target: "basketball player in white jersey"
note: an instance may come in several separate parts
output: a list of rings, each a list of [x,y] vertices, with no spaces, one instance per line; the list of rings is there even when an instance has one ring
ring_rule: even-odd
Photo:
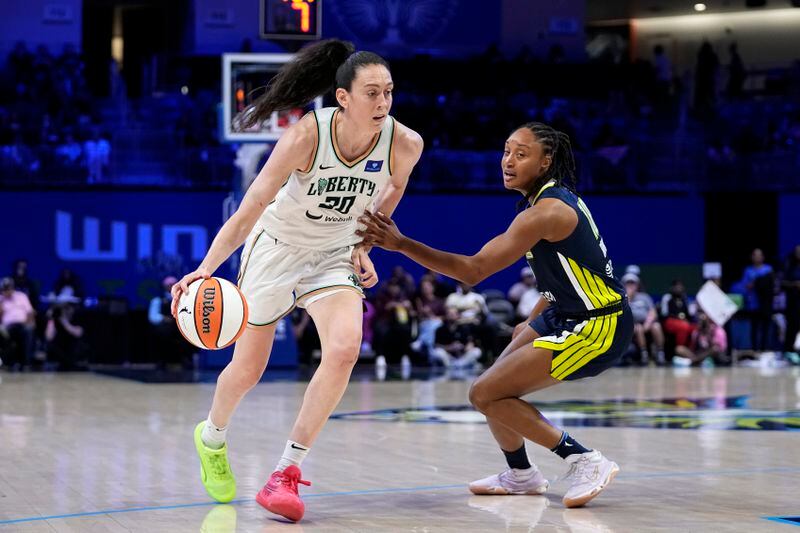
[[[302,518],[305,507],[298,494],[298,483],[304,484],[299,467],[325,423],[343,395],[362,342],[362,288],[378,283],[373,266],[355,233],[358,218],[366,208],[392,214],[403,194],[411,171],[422,153],[422,137],[390,117],[393,83],[387,62],[373,52],[353,52],[352,44],[329,39],[305,48],[274,77],[266,93],[242,114],[244,128],[268,118],[273,111],[302,106],[333,87],[338,106],[309,113],[282,136],[234,215],[221,228],[200,266],[173,286],[173,315],[179,298],[197,278],[207,278],[245,241],[238,283],[248,302],[250,313],[246,330],[236,344],[232,360],[219,376],[210,415],[195,428],[195,445],[201,460],[201,478],[210,497],[225,503],[235,498],[235,481],[228,462],[225,435],[231,416],[244,395],[258,383],[267,365],[277,322],[296,306],[305,307],[315,323],[322,343],[322,362],[308,385],[300,411],[275,471],[255,499],[267,509],[296,522]]]

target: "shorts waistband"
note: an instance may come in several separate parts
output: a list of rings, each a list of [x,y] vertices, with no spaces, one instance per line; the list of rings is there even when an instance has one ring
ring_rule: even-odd
[[[627,298],[623,298],[622,300],[608,306],[582,312],[559,312],[558,315],[563,318],[570,320],[579,320],[581,321],[604,316],[621,313],[627,305]]]

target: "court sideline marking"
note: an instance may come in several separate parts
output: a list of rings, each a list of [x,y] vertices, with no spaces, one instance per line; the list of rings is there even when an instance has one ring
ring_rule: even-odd
[[[155,506],[105,510],[67,514],[0,520],[0,526],[18,523],[84,517],[111,514],[179,509],[218,505],[217,502],[201,502],[160,506]],[[618,475],[617,479],[637,479],[667,477],[709,477],[731,475],[741,475],[759,473],[800,473],[800,467],[772,467],[770,468],[711,471],[707,472],[672,472],[629,474]],[[303,496],[303,500],[324,497],[364,495],[442,490],[449,490],[457,488],[466,488],[464,483],[457,484],[425,486],[401,488],[394,488],[372,489],[311,494]],[[234,500],[229,504],[248,504],[255,503],[253,499]],[[780,521],[778,517],[762,517],[769,520]]]

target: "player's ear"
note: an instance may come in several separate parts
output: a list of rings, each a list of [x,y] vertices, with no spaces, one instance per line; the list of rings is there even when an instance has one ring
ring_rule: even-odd
[[[349,95],[347,91],[343,88],[337,88],[335,92],[335,96],[339,106],[346,110],[349,103]]]
[[[543,159],[542,163],[541,168],[542,173],[546,172],[549,168],[552,163],[552,156],[551,154],[547,154]]]

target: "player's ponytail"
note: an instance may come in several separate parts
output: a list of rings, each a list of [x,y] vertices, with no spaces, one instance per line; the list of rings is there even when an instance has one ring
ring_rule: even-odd
[[[268,119],[274,111],[303,107],[317,97],[326,93],[338,84],[338,72],[355,50],[352,43],[336,39],[328,39],[310,45],[300,50],[292,60],[286,63],[270,81],[265,92],[241,113],[236,123],[238,129],[247,129]]]

